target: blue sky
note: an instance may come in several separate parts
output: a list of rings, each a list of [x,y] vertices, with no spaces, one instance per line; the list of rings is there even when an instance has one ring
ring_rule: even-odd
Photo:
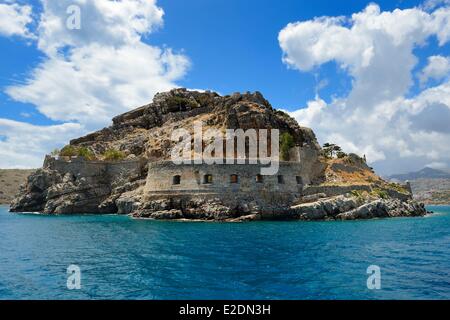
[[[318,16],[348,16],[365,8],[370,1],[335,1],[329,0],[309,1],[287,0],[283,1],[261,0],[199,0],[187,1],[159,0],[158,5],[164,9],[164,26],[155,32],[145,37],[144,41],[153,45],[168,46],[187,55],[192,63],[191,69],[184,78],[177,82],[181,86],[191,88],[207,88],[224,94],[248,91],[261,91],[275,107],[290,110],[294,110],[305,105],[307,101],[314,98],[317,84],[325,78],[334,84],[319,91],[326,101],[333,95],[343,95],[349,91],[351,86],[351,79],[333,63],[324,66],[315,72],[301,73],[286,67],[281,58],[282,54],[277,38],[280,31],[289,22],[308,20]],[[0,86],[4,87],[24,80],[26,76],[45,56],[36,48],[36,44],[14,38],[0,37]],[[33,105],[14,102],[4,93],[0,93],[0,116],[38,124],[59,123],[49,119],[35,111]],[[420,4],[420,1],[376,1],[382,9],[408,8]],[[36,15],[41,9],[38,1],[24,2],[32,3],[37,7]],[[27,118],[23,114],[32,116]]]
[[[348,151],[367,155],[372,164],[383,174],[419,169],[425,165],[447,169],[450,161],[446,147],[449,131],[434,128],[448,117],[449,101],[446,96],[449,70],[448,2],[444,0],[420,1],[334,1],[204,0],[180,1],[123,0],[112,3],[106,0],[94,0],[83,6],[83,1],[0,1],[0,120],[0,167],[33,167],[39,165],[45,153],[64,144],[69,139],[106,126],[112,116],[150,101],[155,92],[176,87],[213,90],[223,94],[248,91],[261,91],[274,107],[288,110],[301,124],[314,128],[321,143],[329,141],[339,143]],[[81,8],[81,30],[67,30],[64,26],[67,16],[66,7],[77,3]]]
[[[304,21],[320,16],[348,16],[365,8],[372,1],[334,1],[330,0],[308,1],[288,0],[284,1],[258,0],[217,0],[173,1],[158,1],[165,12],[165,26],[161,31],[151,35],[149,41],[161,45],[166,44],[178,49],[183,48],[192,61],[192,69],[179,84],[192,88],[210,88],[225,94],[240,91],[261,91],[275,107],[292,110],[305,105],[307,101],[314,98],[316,85],[325,77],[334,84],[321,90],[321,95],[327,99],[333,95],[343,95],[350,90],[350,78],[340,71],[333,62],[314,72],[303,73],[287,68],[282,61],[282,52],[278,43],[278,34],[289,22]],[[383,10],[412,7],[422,2],[416,1],[377,1]]]

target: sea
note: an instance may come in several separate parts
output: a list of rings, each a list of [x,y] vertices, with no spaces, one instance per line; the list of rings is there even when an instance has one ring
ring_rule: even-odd
[[[58,216],[9,213],[7,206],[0,206],[0,300],[17,299],[22,300],[39,299],[75,300],[82,299],[159,299],[183,299],[269,300],[354,299],[359,300],[450,299],[450,206],[428,207],[434,214],[419,218],[402,218],[338,222],[253,222],[249,223],[177,222],[138,220],[118,215],[72,215]]]

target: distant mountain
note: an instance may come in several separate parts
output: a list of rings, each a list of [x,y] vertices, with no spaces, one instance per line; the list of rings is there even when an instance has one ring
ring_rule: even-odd
[[[400,174],[389,176],[388,179],[395,182],[401,182],[410,181],[413,193],[415,199],[429,205],[440,205],[444,204],[446,205],[450,204],[450,171],[439,170],[427,167],[417,172],[412,172],[405,174]]]
[[[450,179],[450,173],[445,171],[427,167],[417,172],[409,172],[411,173],[393,175],[389,176],[389,180],[406,181],[412,181],[420,179]]]

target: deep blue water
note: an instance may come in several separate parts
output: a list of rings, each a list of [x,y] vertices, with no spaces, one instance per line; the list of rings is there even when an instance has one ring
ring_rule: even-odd
[[[438,214],[423,218],[409,218],[348,222],[266,222],[242,224],[165,222],[134,220],[124,216],[54,216],[20,215],[8,213],[6,207],[0,207],[0,299],[281,299],[450,299],[450,207],[433,207]],[[378,265],[381,269],[381,290],[369,290],[366,285],[367,277],[366,271],[369,265]],[[67,290],[67,266],[77,264],[82,272],[80,290]]]

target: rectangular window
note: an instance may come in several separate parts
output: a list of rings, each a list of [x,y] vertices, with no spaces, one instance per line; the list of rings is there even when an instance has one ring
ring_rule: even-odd
[[[231,175],[230,178],[230,182],[231,184],[235,184],[239,183],[239,179],[238,175]]]
[[[209,174],[208,174],[204,176],[204,180],[203,183],[206,184],[212,184],[213,182],[213,176]]]
[[[181,183],[181,176],[177,175],[173,177],[173,179],[172,184],[175,185],[180,185]]]

